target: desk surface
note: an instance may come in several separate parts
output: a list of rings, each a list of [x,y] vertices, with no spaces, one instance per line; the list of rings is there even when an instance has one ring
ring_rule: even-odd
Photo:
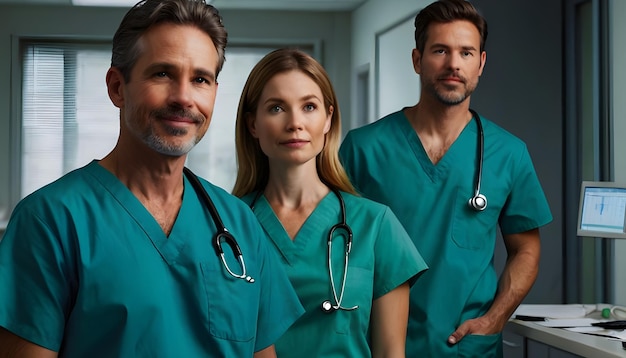
[[[574,332],[558,328],[546,327],[533,322],[521,321],[513,318],[508,324],[508,329],[512,332],[525,337],[571,353],[585,357],[604,358],[626,358],[626,350],[622,348],[622,343],[618,340],[614,340],[609,338]]]

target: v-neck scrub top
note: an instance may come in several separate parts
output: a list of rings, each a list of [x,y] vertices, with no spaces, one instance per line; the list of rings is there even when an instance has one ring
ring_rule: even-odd
[[[350,255],[342,306],[347,307],[359,306],[356,310],[348,311],[340,310],[330,313],[323,312],[320,308],[323,301],[328,300],[335,305],[328,271],[327,238],[332,226],[340,222],[340,203],[336,195],[332,192],[325,196],[305,222],[292,241],[264,196],[260,196],[254,203],[253,209],[273,247],[280,257],[305,310],[305,314],[295,322],[276,343],[277,356],[282,358],[297,357],[370,357],[371,353],[368,344],[368,333],[372,302],[407,281],[412,284],[427,266],[397,219],[387,207],[367,199],[341,192],[345,202],[346,222],[353,230],[353,243]],[[345,245],[339,229],[334,236],[332,249],[333,275],[338,297],[341,293],[341,285],[344,269]],[[255,194],[254,192],[242,199],[251,204]]]
[[[0,247],[0,326],[27,340],[59,353],[61,357],[251,357],[254,352],[269,347],[303,313],[302,308],[277,257],[270,249],[256,218],[245,204],[225,191],[202,180],[226,227],[236,237],[243,253],[248,272],[256,281],[252,284],[228,275],[210,241],[216,233],[215,224],[186,177],[181,208],[170,235],[166,236],[157,222],[134,195],[112,174],[95,161],[28,196],[15,208]],[[227,259],[233,271],[240,274],[240,266],[224,244]]]
[[[499,355],[501,335],[483,336],[474,335],[466,336],[456,345],[447,345],[447,339],[463,321],[484,315],[492,304],[496,292],[498,279],[493,263],[497,226],[505,235],[531,230],[549,223],[552,219],[548,205],[524,143],[492,122],[481,117],[484,131],[484,152],[483,171],[480,192],[489,200],[485,211],[478,212],[468,207],[468,201],[475,194],[476,174],[478,162],[476,120],[470,121],[436,166],[431,162],[415,131],[401,110],[366,126],[352,130],[348,133],[341,146],[340,153],[342,161],[358,191],[369,198],[387,205],[394,211],[430,268],[412,289],[406,357],[491,357]]]

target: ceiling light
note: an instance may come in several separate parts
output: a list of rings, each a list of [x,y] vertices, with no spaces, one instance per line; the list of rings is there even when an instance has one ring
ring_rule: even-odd
[[[125,7],[130,8],[140,1],[138,0],[71,0],[73,5],[80,6],[97,6],[118,7]],[[211,4],[214,0],[205,0],[206,4]]]

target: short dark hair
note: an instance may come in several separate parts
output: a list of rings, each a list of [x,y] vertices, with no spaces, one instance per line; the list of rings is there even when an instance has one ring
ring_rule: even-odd
[[[130,81],[130,74],[140,54],[141,50],[138,45],[140,37],[152,26],[162,23],[169,23],[196,26],[207,34],[212,40],[217,50],[218,56],[218,65],[216,71],[216,77],[221,70],[225,60],[225,49],[227,42],[227,33],[223,25],[221,16],[216,8],[202,0],[142,0],[130,9],[123,18],[114,36],[112,53],[111,66],[119,69],[126,83]]]
[[[419,52],[423,53],[428,35],[428,27],[433,23],[447,23],[459,20],[465,20],[470,22],[475,25],[480,35],[480,52],[484,51],[488,34],[487,23],[485,19],[472,4],[465,0],[439,0],[432,3],[423,9],[416,15],[415,22],[415,37],[416,47]]]

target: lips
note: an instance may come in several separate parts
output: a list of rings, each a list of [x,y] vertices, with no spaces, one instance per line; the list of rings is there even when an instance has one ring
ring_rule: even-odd
[[[464,80],[462,78],[456,77],[443,77],[439,79],[447,82],[455,82],[464,83]]]
[[[195,123],[197,122],[192,118],[188,117],[175,116],[171,116],[171,117],[162,118],[165,120],[176,122]]]
[[[300,139],[288,139],[290,140],[282,141],[280,143],[281,145],[287,148],[298,149],[304,147],[308,145],[309,141]]]
[[[196,114],[188,110],[183,110],[168,108],[163,108],[152,111],[152,114],[156,119],[174,122],[187,123],[202,123],[205,117],[200,114]]]

